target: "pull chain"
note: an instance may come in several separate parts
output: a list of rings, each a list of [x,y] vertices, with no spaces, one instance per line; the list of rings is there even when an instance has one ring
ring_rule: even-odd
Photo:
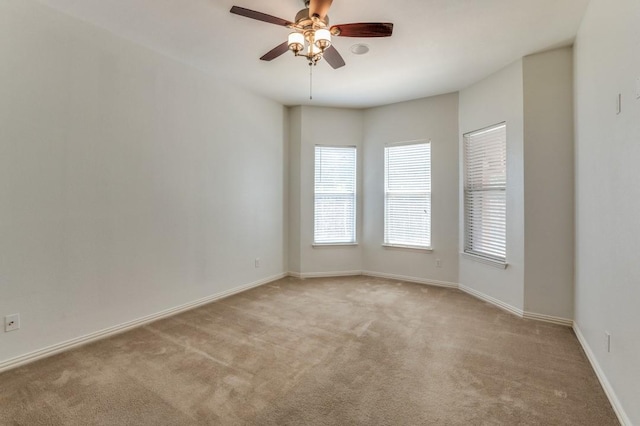
[[[309,63],[310,71],[310,98],[308,99],[312,100],[313,98],[312,86],[313,82],[313,78],[312,71],[313,67],[312,63]]]

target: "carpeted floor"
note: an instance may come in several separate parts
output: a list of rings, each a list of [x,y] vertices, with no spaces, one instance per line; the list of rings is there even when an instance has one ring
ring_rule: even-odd
[[[367,277],[300,280],[288,278],[134,330],[0,375],[0,424],[35,425],[378,425],[611,425],[619,424],[574,334],[569,328],[520,319],[458,291]]]

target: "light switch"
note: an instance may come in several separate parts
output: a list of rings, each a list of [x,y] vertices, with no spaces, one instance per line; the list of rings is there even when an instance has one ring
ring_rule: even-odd
[[[640,99],[640,78],[639,76],[636,80],[636,99]]]

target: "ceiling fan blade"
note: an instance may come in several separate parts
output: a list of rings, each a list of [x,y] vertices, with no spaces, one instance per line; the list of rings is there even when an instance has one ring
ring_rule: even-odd
[[[335,69],[343,67],[345,64],[344,60],[340,54],[335,48],[334,46],[331,46],[325,50],[323,54],[323,58],[328,62],[331,67]]]
[[[242,16],[261,21],[273,24],[287,27],[294,24],[293,23],[284,19],[276,17],[266,14],[252,10],[236,6],[233,6],[229,12]]]
[[[266,61],[270,61],[280,56],[285,53],[289,50],[287,41],[285,41],[285,42],[279,45],[261,57],[260,60]]]
[[[328,12],[333,0],[310,0],[309,5],[309,13],[310,17],[317,15],[320,19],[324,19]]]
[[[346,37],[388,37],[392,35],[393,29],[393,23],[352,23],[350,24],[345,24],[335,25],[331,27],[331,34]]]

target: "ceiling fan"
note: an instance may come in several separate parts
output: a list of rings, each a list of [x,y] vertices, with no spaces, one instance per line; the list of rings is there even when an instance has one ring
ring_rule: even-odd
[[[304,57],[309,61],[309,65],[315,65],[323,58],[335,69],[342,67],[345,63],[342,57],[331,43],[331,36],[354,37],[388,37],[392,35],[393,29],[393,23],[354,23],[329,26],[328,12],[333,0],[303,0],[306,7],[298,12],[293,22],[266,14],[237,6],[233,6],[229,12],[245,17],[289,28],[293,30],[289,35],[288,40],[279,45],[264,55],[260,59],[266,61],[270,61],[290,50],[297,56]]]

